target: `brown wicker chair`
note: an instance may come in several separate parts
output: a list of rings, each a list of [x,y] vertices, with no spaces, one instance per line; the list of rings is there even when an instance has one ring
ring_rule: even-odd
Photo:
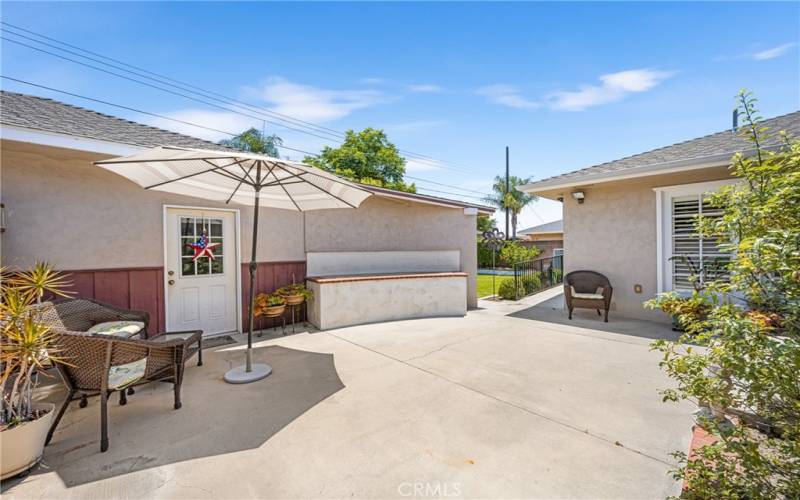
[[[101,322],[120,320],[143,321],[147,326],[149,314],[140,312],[127,311],[89,299],[70,299],[39,304],[41,318],[60,334],[56,343],[59,357],[69,364],[57,364],[58,369],[67,387],[68,393],[51,426],[46,443],[50,442],[60,420],[71,402],[80,399],[80,407],[85,407],[89,396],[100,395],[101,421],[101,451],[108,450],[107,400],[114,391],[120,391],[120,405],[127,404],[127,395],[133,393],[133,387],[156,381],[172,382],[174,390],[174,408],[178,410],[182,406],[180,394],[186,360],[198,353],[198,366],[202,365],[202,331],[171,332],[144,339],[136,339],[104,334],[88,334],[83,330]],[[137,361],[145,366],[136,377],[118,387],[110,382],[112,369],[117,370]]]
[[[601,315],[600,309],[605,311],[604,321],[608,323],[608,313],[610,308],[613,289],[608,278],[601,274],[594,271],[582,270],[569,272],[564,278],[564,295],[569,314],[569,319],[572,319],[573,308],[587,308],[597,310],[598,315]]]

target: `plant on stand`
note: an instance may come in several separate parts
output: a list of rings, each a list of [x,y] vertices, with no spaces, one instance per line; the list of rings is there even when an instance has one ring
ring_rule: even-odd
[[[36,306],[48,294],[67,296],[63,289],[68,283],[64,275],[57,272],[46,263],[38,263],[28,270],[4,277],[0,286],[0,340],[2,344],[0,351],[0,385],[2,389],[2,405],[0,409],[0,436],[2,440],[2,479],[24,472],[37,463],[41,456],[54,411],[54,404],[36,402],[34,396],[40,377],[50,364],[66,362],[59,357],[56,342],[58,333],[52,330],[41,320],[40,313]]]

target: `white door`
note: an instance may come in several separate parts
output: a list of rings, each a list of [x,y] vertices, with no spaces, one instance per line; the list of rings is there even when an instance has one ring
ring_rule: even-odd
[[[237,243],[235,212],[194,209],[173,208],[166,208],[166,254],[165,277],[167,281],[167,326],[169,331],[200,329],[206,335],[237,330]]]

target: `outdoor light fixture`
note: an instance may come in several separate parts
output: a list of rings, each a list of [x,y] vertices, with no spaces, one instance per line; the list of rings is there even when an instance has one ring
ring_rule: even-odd
[[[571,195],[579,204],[583,204],[585,197],[585,193],[582,191],[575,191],[577,192],[572,192]]]

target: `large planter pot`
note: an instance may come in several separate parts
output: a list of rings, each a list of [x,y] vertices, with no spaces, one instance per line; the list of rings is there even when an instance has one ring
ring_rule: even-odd
[[[304,295],[300,294],[296,294],[298,295],[285,295],[283,296],[286,301],[286,305],[297,305],[301,304],[304,300]]]
[[[48,403],[35,404],[35,409],[47,412],[35,420],[27,422],[4,431],[0,432],[0,455],[2,459],[0,466],[0,479],[5,479],[23,472],[31,468],[38,462],[42,455],[47,435],[54,415],[55,405]]]
[[[287,305],[280,305],[278,306],[270,306],[265,309],[264,317],[275,317],[280,316],[284,311]]]

